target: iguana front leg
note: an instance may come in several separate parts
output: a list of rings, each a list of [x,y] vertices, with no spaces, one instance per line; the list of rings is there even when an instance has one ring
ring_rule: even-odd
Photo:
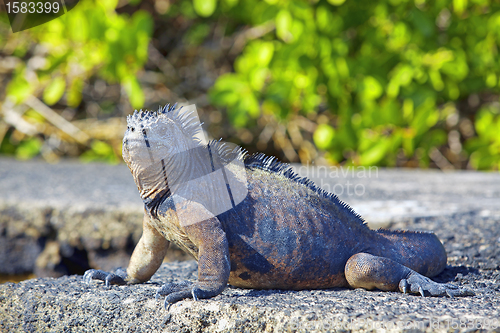
[[[345,268],[345,276],[350,286],[354,288],[362,288],[370,290],[375,288],[386,291],[400,291],[404,293],[415,293],[424,296],[447,296],[451,297],[458,296],[469,296],[475,294],[467,288],[460,288],[451,284],[443,284],[435,282],[411,269],[388,258],[375,256],[367,253],[359,253],[352,256],[347,262]]]
[[[185,298],[192,298],[196,299],[209,298],[218,295],[223,291],[227,284],[230,272],[230,264],[228,242],[224,231],[219,220],[215,217],[189,225],[184,227],[186,233],[189,238],[198,248],[198,282],[192,282],[185,281],[181,283],[174,283],[166,284],[157,291],[157,297],[161,295],[166,296],[165,301],[165,306]]]
[[[105,272],[105,271],[92,269],[85,272],[83,279],[86,283],[94,279],[105,281],[106,285],[113,284],[124,284],[128,283],[133,284],[147,281],[155,273],[162,263],[170,243],[150,224],[149,216],[145,213],[143,221],[143,233],[138,243],[135,248],[130,260],[127,270],[119,269],[114,273]]]

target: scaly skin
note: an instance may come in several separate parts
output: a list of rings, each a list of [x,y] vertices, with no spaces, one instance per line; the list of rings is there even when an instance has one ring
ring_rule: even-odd
[[[416,293],[426,296],[461,296],[474,295],[470,290],[452,285],[435,283],[428,278],[438,274],[445,268],[447,259],[444,247],[434,234],[425,232],[370,230],[359,216],[335,196],[319,189],[307,179],[298,177],[286,166],[261,154],[250,156],[240,152],[232,155],[222,152],[220,143],[211,143],[208,148],[192,140],[197,130],[189,118],[182,118],[174,108],[166,107],[158,113],[137,113],[128,119],[129,126],[124,138],[123,155],[132,173],[145,204],[143,234],[133,253],[126,272],[108,273],[91,269],[84,274],[84,281],[98,279],[110,284],[139,283],[149,280],[161,264],[171,241],[198,260],[198,281],[164,285],[157,291],[157,296],[166,295],[165,305],[186,298],[208,298],[220,294],[228,283],[237,287],[263,289],[303,289],[347,287]],[[225,177],[243,185],[242,174],[246,177],[245,187],[249,191],[227,211],[211,214],[220,207],[204,204],[212,200],[220,202],[220,193],[210,187],[210,182],[203,182],[203,176],[217,170],[217,156]],[[204,163],[205,149],[210,151],[211,163]],[[241,166],[225,163],[230,159],[241,160]]]

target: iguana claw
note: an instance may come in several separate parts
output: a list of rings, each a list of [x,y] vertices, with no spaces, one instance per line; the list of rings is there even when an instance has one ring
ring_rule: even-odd
[[[203,299],[212,297],[220,293],[220,291],[216,289],[209,291],[211,290],[202,289],[198,283],[188,281],[184,281],[179,283],[169,283],[164,285],[158,289],[155,298],[157,299],[161,296],[166,296],[164,301],[164,305],[167,311],[171,304],[172,304],[183,299],[192,298],[196,301]]]
[[[463,296],[475,296],[474,292],[466,288],[461,288],[457,286],[450,284],[444,284],[435,282],[428,278],[416,272],[412,272],[406,279],[402,279],[399,284],[399,290],[404,293],[415,293],[425,297],[427,292],[427,295],[436,296],[446,296],[450,297]]]
[[[91,269],[86,271],[83,276],[83,281],[88,284],[93,280],[100,280],[105,282],[105,286],[109,289],[110,284],[122,285],[127,284],[125,280],[127,276],[126,271],[122,268],[118,268],[115,273],[105,272],[106,271]]]
[[[400,285],[399,285],[401,292],[406,294],[408,292],[408,288],[410,287],[407,281],[405,280],[407,279],[404,279],[400,281]]]
[[[176,302],[185,298],[189,298],[193,297],[196,301],[197,299],[194,294],[194,287],[195,283],[188,281],[184,281],[179,283],[169,283],[164,285],[157,290],[155,299],[157,299],[161,296],[166,296],[164,302],[164,306],[167,311],[170,307],[170,305]]]

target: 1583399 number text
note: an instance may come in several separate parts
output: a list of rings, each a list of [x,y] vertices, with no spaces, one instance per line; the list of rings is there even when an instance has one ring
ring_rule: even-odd
[[[45,13],[58,13],[60,9],[59,2],[6,2],[5,6],[8,14],[27,13],[33,14],[36,13],[40,14]]]

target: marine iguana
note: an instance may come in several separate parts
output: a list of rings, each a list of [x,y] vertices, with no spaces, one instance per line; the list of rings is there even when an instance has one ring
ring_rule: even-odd
[[[106,285],[146,282],[157,271],[165,256],[171,241],[198,260],[198,282],[168,283],[158,289],[157,296],[165,296],[165,305],[187,298],[209,298],[220,294],[228,283],[237,287],[263,289],[307,289],[341,287],[361,288],[436,296],[462,296],[473,295],[473,291],[450,284],[437,283],[428,278],[438,274],[445,268],[447,260],[445,249],[439,239],[431,232],[376,230],[369,229],[362,218],[336,196],[317,187],[308,179],[297,176],[290,167],[260,153],[251,155],[242,150],[217,141],[207,143],[200,138],[201,127],[195,111],[182,113],[182,108],[167,105],[156,112],[140,111],[126,118],[128,126],[123,141],[123,158],[130,169],[144,203],[143,234],[133,252],[127,270],[119,269],[114,274],[92,269],[84,274],[83,280],[89,282],[93,279],[105,281]]]

